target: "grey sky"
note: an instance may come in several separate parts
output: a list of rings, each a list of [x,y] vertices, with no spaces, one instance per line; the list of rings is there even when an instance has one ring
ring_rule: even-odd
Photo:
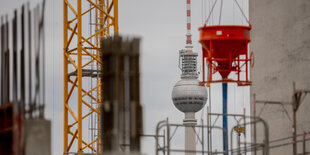
[[[186,20],[186,0],[119,0],[119,30],[121,35],[141,37],[142,41],[141,46],[142,55],[141,60],[141,99],[144,110],[144,131],[148,134],[154,134],[156,123],[168,117],[170,122],[182,123],[184,115],[176,109],[171,100],[171,92],[174,85],[180,78],[180,72],[178,68],[178,51],[185,46]],[[47,0],[45,21],[46,53],[46,117],[52,121],[52,147],[53,155],[58,155],[62,153],[63,149],[63,45],[63,11],[62,0]],[[235,84],[229,84],[229,95],[228,108],[229,113],[242,113],[242,108],[246,107],[249,114],[249,87],[236,87]],[[192,0],[192,28],[194,51],[199,53],[200,61],[201,51],[201,45],[198,43],[199,37],[198,27],[202,26],[202,0]],[[223,0],[223,7],[222,24],[246,24],[236,5],[233,5],[232,0]],[[211,86],[212,96],[212,110],[215,112],[221,112],[221,84],[215,84]],[[27,0],[1,0],[1,14],[6,13],[13,14],[12,8],[20,8],[22,3]],[[153,139],[144,138],[142,142],[142,151],[150,155],[154,154],[154,149],[155,145]],[[247,15],[248,0],[238,0]],[[209,20],[215,24],[219,22],[217,20],[218,12]],[[199,121],[201,117],[206,118],[205,113],[197,112],[196,117]],[[222,144],[220,140],[214,139],[214,145],[220,148]],[[203,0],[206,4],[206,11],[209,11],[209,3],[216,0]],[[219,1],[216,6],[215,11],[219,10]],[[88,21],[85,21],[86,26],[83,28],[87,30]],[[183,146],[183,142],[178,142],[178,146]],[[30,3],[35,3],[41,0],[34,0]],[[206,112],[206,110],[201,111]]]

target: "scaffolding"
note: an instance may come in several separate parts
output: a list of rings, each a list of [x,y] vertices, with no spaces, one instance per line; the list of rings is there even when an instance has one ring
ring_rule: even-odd
[[[190,150],[185,150],[183,147],[179,148],[174,147],[173,140],[179,128],[185,128],[187,125],[179,124],[169,123],[168,119],[158,123],[156,127],[155,141],[156,145],[156,155],[164,154],[165,155],[188,152],[199,154],[207,154],[240,155],[244,154],[261,155],[268,155],[276,149],[282,149],[291,146],[293,151],[292,155],[305,155],[310,153],[307,149],[310,141],[309,131],[304,131],[300,133],[297,133],[297,123],[296,115],[298,108],[304,100],[306,96],[310,91],[301,89],[296,89],[293,83],[293,88],[292,102],[286,102],[257,100],[254,93],[252,100],[253,99],[252,105],[253,109],[251,116],[245,115],[245,108],[243,114],[232,114],[212,113],[207,107],[207,124],[203,125],[203,119],[201,125],[196,125],[192,126],[198,140],[195,147],[199,146],[202,149]],[[277,105],[282,108],[292,124],[292,134],[293,135],[270,140],[270,128],[273,124],[268,125],[267,121],[260,117],[264,107],[269,104],[269,105]],[[227,150],[217,150],[213,141],[221,138],[221,132],[224,131],[224,137],[229,144],[225,143]],[[223,116],[227,117],[233,125],[226,131],[224,128],[217,126]],[[285,110],[284,105],[292,105],[292,120],[290,117],[288,111]],[[263,104],[263,107],[256,113],[256,104]],[[215,131],[220,129],[220,132]],[[251,134],[248,137],[247,134]]]
[[[306,149],[307,143],[310,139],[309,137],[306,137],[309,135],[309,131],[302,131],[301,133],[297,133],[297,113],[300,106],[303,102],[310,91],[308,90],[300,89],[296,89],[295,82],[293,82],[293,86],[292,101],[284,101],[264,100],[256,99],[256,94],[253,94],[253,113],[252,113],[254,117],[262,117],[262,113],[265,111],[267,106],[272,106],[282,110],[286,117],[281,119],[286,119],[291,123],[291,127],[292,135],[290,136],[277,138],[270,141],[270,149],[279,149],[282,147],[286,147],[291,146],[292,148],[292,154],[295,155],[300,155],[309,154],[310,152],[310,151]],[[260,132],[256,130],[256,128],[254,123],[253,133],[254,131],[253,138],[253,142],[255,143],[257,139],[256,134],[258,132]],[[290,114],[285,107],[286,106],[291,106],[292,110]],[[254,155],[257,155],[256,151],[255,149]],[[282,130],[284,129],[280,129],[278,130]],[[256,107],[261,106],[258,108]]]
[[[157,124],[155,137],[156,143],[156,155],[162,154],[166,154],[168,155],[173,152],[175,153],[186,152],[201,154],[210,154],[237,155],[245,154],[254,150],[260,150],[262,155],[269,155],[269,137],[268,124],[262,119],[258,117],[247,116],[242,114],[231,114],[209,113],[209,111],[207,115],[208,117],[206,125],[202,124],[193,126],[192,127],[196,134],[198,141],[197,145],[201,149],[191,150],[187,150],[173,147],[173,143],[172,145],[171,142],[179,128],[185,127],[187,125],[179,124],[169,123],[168,119],[160,122]],[[264,131],[263,139],[259,142],[254,143],[249,139],[246,138],[246,128],[251,128],[249,127],[254,124],[260,124],[259,128]],[[212,136],[218,129],[218,134],[217,138],[218,140],[222,132],[224,132],[224,135],[228,143],[225,143],[227,150],[219,150],[215,149],[212,143],[213,139]],[[234,120],[234,127],[227,131],[222,127],[216,125],[220,117],[224,115]],[[241,128],[242,126],[244,130],[235,130]],[[243,136],[244,140],[242,142],[241,140]],[[164,133],[161,136],[160,133]],[[210,118],[213,117],[213,120]]]
[[[1,27],[0,38],[1,44],[0,57],[0,72],[1,76],[0,85],[0,154],[34,154],[45,149],[45,154],[49,155],[51,152],[49,144],[50,144],[50,122],[44,119],[45,95],[45,49],[44,22],[45,0],[35,5],[34,8],[30,7],[30,3],[14,10],[13,19],[8,18],[11,14],[1,15]],[[41,140],[39,141],[31,141],[40,136]],[[40,147],[37,149],[31,149],[34,147]]]

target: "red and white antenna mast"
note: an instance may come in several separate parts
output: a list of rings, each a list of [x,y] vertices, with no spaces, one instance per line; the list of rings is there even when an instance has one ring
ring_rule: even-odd
[[[186,3],[187,7],[186,13],[187,15],[187,28],[186,39],[187,37],[186,42],[186,44],[185,49],[186,47],[186,52],[192,52],[192,47],[193,49],[192,42],[191,26],[191,0],[185,0],[188,2]]]
[[[191,0],[186,0],[186,15],[187,21],[186,26],[187,24],[186,42],[185,49],[180,50],[179,53],[179,67],[182,71],[181,78],[184,79],[196,79],[198,78],[197,69],[197,59],[198,53],[192,51],[193,46],[192,43],[191,24]]]

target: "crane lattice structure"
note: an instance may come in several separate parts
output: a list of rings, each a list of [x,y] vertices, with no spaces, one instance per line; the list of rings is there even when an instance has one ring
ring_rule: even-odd
[[[99,145],[101,144],[99,127],[96,130],[97,136],[91,140],[86,139],[85,132],[81,131],[88,125],[82,122],[93,115],[98,115],[99,111],[98,107],[102,104],[102,84],[100,78],[101,69],[103,64],[100,57],[100,39],[118,33],[118,0],[63,0],[63,9],[64,25],[63,29],[64,41],[64,154],[69,154],[75,152],[101,152]],[[87,33],[87,29],[85,30],[84,24],[89,25],[89,21],[92,17],[85,21],[89,16],[92,16],[91,12],[95,12],[95,22],[90,24],[95,27],[94,33]],[[92,83],[91,86],[87,85],[87,81],[93,80],[94,78],[96,82]],[[97,104],[91,104],[90,102],[95,103]],[[97,126],[100,125],[97,121]],[[97,119],[100,117],[94,117]]]

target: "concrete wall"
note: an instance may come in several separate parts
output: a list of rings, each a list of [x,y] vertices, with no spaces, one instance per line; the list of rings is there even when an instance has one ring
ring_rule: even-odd
[[[251,72],[251,78],[253,82],[251,93],[256,93],[256,100],[262,100],[292,102],[293,84],[295,80],[297,89],[310,89],[310,0],[250,0],[250,20],[253,28],[251,34],[252,41],[250,45],[251,50],[255,52],[255,65]],[[288,104],[284,106],[276,105],[267,105],[263,108],[263,104],[257,104],[257,112],[261,111],[261,117],[267,121],[269,125],[270,136],[270,140],[293,135],[292,131],[290,118],[292,118],[292,106]],[[297,113],[297,132],[310,131],[310,93],[302,103]],[[292,146],[288,145],[277,149],[271,149],[270,155],[276,154],[287,155],[292,155]],[[307,145],[307,151],[310,151],[310,142]],[[259,132],[258,139],[261,139],[262,132]],[[298,146],[298,153],[301,153],[301,146]],[[287,116],[285,111],[288,111],[289,117]],[[287,142],[291,141],[290,138]]]
[[[25,140],[25,155],[51,155],[51,125],[50,121],[45,120],[41,119],[27,119],[29,120],[25,120],[24,128]]]

